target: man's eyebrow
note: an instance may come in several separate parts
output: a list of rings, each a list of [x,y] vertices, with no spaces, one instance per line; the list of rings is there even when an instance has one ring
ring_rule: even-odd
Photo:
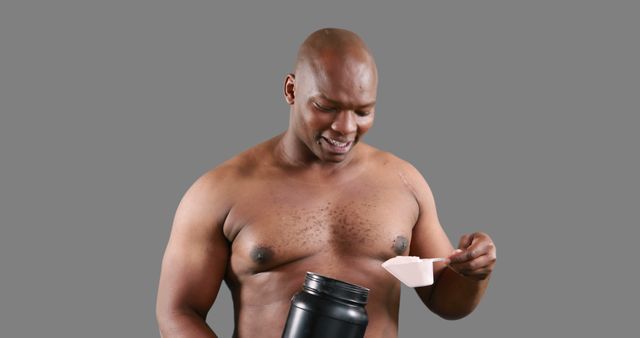
[[[333,100],[327,97],[323,94],[319,94],[319,95],[315,96],[321,98],[326,101],[334,105],[340,105],[341,103],[339,101]]]
[[[342,103],[336,100],[331,99],[327,97],[323,94],[320,94],[316,97],[319,97],[326,101],[327,101],[333,105],[341,106],[342,104]],[[371,107],[375,105],[376,101],[374,99],[374,101],[362,105],[357,108],[360,108]]]
[[[375,105],[376,101],[371,101],[373,102],[367,103],[359,107],[360,108],[362,108],[371,107]]]

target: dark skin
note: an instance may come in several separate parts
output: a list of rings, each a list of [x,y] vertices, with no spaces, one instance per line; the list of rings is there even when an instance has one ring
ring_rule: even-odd
[[[323,29],[312,34],[301,46],[294,73],[285,77],[284,96],[290,107],[290,124],[285,132],[240,154],[200,177],[185,194],[177,210],[162,266],[156,312],[162,337],[217,337],[205,320],[223,281],[229,286],[234,303],[235,325],[234,337],[281,337],[292,295],[300,290],[307,270],[369,288],[367,338],[397,338],[400,283],[380,266],[382,262],[397,255],[428,257],[448,257],[447,261],[434,265],[435,284],[415,289],[426,306],[441,317],[449,319],[461,318],[472,312],[484,294],[495,263],[495,247],[489,235],[480,232],[462,236],[455,251],[439,222],[432,193],[426,181],[412,165],[390,154],[363,143],[362,136],[373,126],[377,86],[377,73],[374,61],[364,43],[354,33],[337,29]]]

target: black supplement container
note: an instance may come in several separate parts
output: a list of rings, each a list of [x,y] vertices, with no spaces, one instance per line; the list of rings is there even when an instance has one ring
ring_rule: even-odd
[[[311,272],[307,272],[302,290],[293,296],[290,309],[283,333],[281,338],[363,338],[368,322],[368,318],[365,307],[368,299],[369,289],[356,285],[319,275]]]

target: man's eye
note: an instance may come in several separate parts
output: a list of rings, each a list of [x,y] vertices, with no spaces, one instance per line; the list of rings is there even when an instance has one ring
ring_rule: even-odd
[[[328,107],[322,106],[316,103],[314,104],[316,108],[322,111],[329,112],[334,112],[335,110],[335,108]]]
[[[368,111],[356,111],[356,114],[359,116],[364,117],[369,115],[371,113]]]

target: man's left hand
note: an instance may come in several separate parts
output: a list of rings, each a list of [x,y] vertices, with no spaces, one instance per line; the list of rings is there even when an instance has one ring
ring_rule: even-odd
[[[491,238],[486,233],[476,232],[475,233],[463,235],[460,239],[458,249],[453,252],[448,258],[449,262],[449,267],[461,275],[474,280],[482,280],[487,279],[494,267],[496,259],[496,251],[495,246]]]

